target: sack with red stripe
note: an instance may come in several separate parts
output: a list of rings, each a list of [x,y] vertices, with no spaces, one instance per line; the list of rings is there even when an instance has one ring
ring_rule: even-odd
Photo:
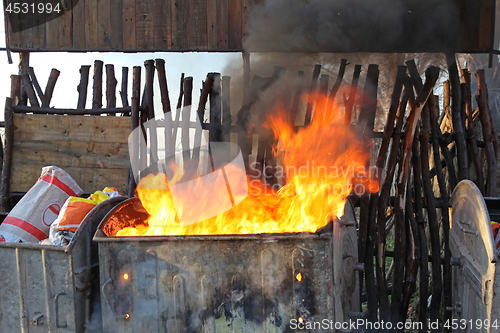
[[[49,230],[50,226],[58,216],[62,206],[69,196],[77,196],[82,195],[83,191],[67,172],[56,166],[48,166],[43,168],[40,178],[38,180],[11,211],[0,226],[0,234],[4,237],[7,242],[15,242],[21,240],[22,242],[37,243],[48,238]]]

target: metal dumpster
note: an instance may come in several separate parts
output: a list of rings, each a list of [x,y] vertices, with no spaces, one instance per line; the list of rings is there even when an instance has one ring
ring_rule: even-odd
[[[98,271],[98,259],[97,244],[92,244],[92,237],[98,225],[104,216],[117,204],[121,202],[127,198],[112,198],[101,203],[89,212],[76,232],[70,243],[64,247],[22,243],[0,243],[0,332],[10,333],[45,332],[85,332],[86,326],[93,325],[87,331],[92,333],[101,331]],[[98,313],[91,321],[93,311]]]
[[[500,332],[500,268],[498,251],[494,248],[491,221],[500,221],[500,198],[483,198],[479,190],[474,183],[468,180],[463,180],[457,186],[452,194],[451,203],[452,228],[450,230],[450,246],[452,257],[452,307],[447,310],[453,311],[453,318],[456,324],[454,332],[487,332],[496,333]]]
[[[353,207],[347,202],[343,218],[332,223],[320,233],[197,236],[116,237],[114,229],[120,229],[129,220],[141,220],[134,212],[134,205],[140,205],[137,199],[130,199],[115,207],[102,222],[94,238],[99,244],[103,330],[107,333],[130,332],[256,332],[288,332],[294,330],[294,322],[349,321],[348,312],[360,312],[358,277],[354,272],[357,255],[356,226]]]

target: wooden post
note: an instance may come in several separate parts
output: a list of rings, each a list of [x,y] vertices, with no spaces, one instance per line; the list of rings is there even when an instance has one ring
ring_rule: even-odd
[[[413,189],[408,185],[407,192],[406,210],[405,214],[409,224],[406,225],[407,235],[407,243],[410,244],[410,250],[406,252],[408,253],[407,259],[404,289],[403,294],[402,304],[399,310],[399,318],[405,318],[407,314],[411,299],[416,290],[416,286],[420,257],[420,240],[418,236],[418,226],[413,205]]]
[[[173,142],[174,146],[176,145],[177,135],[178,130],[179,126],[179,121],[181,112],[182,102],[184,94],[184,80],[185,73],[181,74],[180,82],[180,86],[178,99],[176,107],[176,111],[175,120],[173,126]]]
[[[30,105],[34,107],[38,107],[40,106],[34,89],[32,85],[31,81],[29,77],[29,74],[22,74],[21,77],[22,87],[24,87],[27,96],[30,102]]]
[[[103,62],[97,59],[94,63],[93,93],[92,106],[93,109],[97,109],[102,107],[102,86],[103,66]]]
[[[245,51],[242,52],[243,68],[243,105],[249,104],[250,92],[251,73],[250,68],[250,53]]]
[[[370,64],[368,68],[361,106],[356,126],[360,132],[367,134],[372,132],[374,127],[374,122],[376,114],[377,106],[377,100],[378,80],[379,74],[378,65]]]
[[[464,81],[461,85],[462,91],[462,109],[465,110],[466,121],[465,122],[466,126],[467,138],[467,142],[471,153],[475,171],[476,175],[476,184],[483,195],[485,194],[484,189],[484,179],[482,170],[482,166],[480,162],[480,158],[479,151],[475,137],[474,132],[474,123],[472,115],[473,111],[472,109],[471,96],[471,81],[470,72],[464,68],[462,71],[462,76]]]
[[[0,211],[5,212],[9,211],[9,194],[10,180],[12,160],[13,142],[14,137],[12,104],[12,100],[7,96],[5,106],[5,113],[4,117],[5,121],[5,147],[2,171],[1,175],[0,192]]]
[[[480,112],[479,111],[485,146],[485,150],[488,168],[486,187],[486,196],[491,197],[496,197],[496,161],[492,136],[491,129],[491,121],[488,110],[487,88],[484,76],[484,70],[477,70],[478,88],[478,94],[476,97]]]
[[[120,94],[122,103],[122,107],[126,107],[129,106],[128,97],[128,76],[129,68],[127,67],[122,67],[122,78]]]
[[[191,157],[190,146],[190,134],[189,136],[190,128],[190,113],[192,105],[192,100],[193,78],[191,77],[186,77],[184,80],[184,99],[182,113],[182,133],[181,138],[183,162],[184,169],[186,174],[189,174],[190,168]]]
[[[329,75],[322,74],[319,81],[320,82],[319,93],[317,99],[316,106],[314,110],[314,114],[317,114],[317,116],[322,122],[326,120],[326,109],[328,94],[329,79]],[[331,116],[331,113],[328,114]]]
[[[19,66],[19,74],[22,78],[22,75],[28,74],[29,68],[29,63],[30,53],[28,52],[20,52],[19,55],[20,59]],[[19,105],[27,105],[28,98],[26,88],[21,83],[20,98]]]
[[[154,60],[146,60],[144,63],[146,73],[145,80],[145,88],[144,103],[147,109],[147,120],[155,120],[153,85],[155,68],[154,64]],[[155,173],[157,172],[158,154],[157,135],[156,130],[156,126],[152,126],[150,129],[150,134],[148,139],[150,143],[150,161],[149,165],[151,169],[151,172]]]
[[[368,223],[368,228],[373,236],[377,235],[377,241],[375,245],[375,236],[369,238],[367,247],[371,250],[374,244],[377,248],[376,255],[376,272],[379,303],[381,308],[380,313],[386,320],[390,317],[388,313],[389,309],[389,301],[387,291],[387,284],[385,278],[385,255],[384,255],[386,239],[385,235],[387,203],[390,193],[390,187],[392,183],[395,170],[388,168],[393,172],[388,174],[384,183],[384,187],[380,192],[380,200],[378,193],[372,193],[370,201],[370,211]],[[402,89],[406,71],[406,66],[399,66],[391,98],[391,104],[389,109],[385,128],[381,145],[376,163],[376,172],[373,176],[375,181],[380,181],[383,168],[387,158],[387,153],[392,135],[394,130],[400,130],[401,123],[404,116],[399,115],[398,122],[394,129],[396,115],[399,108]],[[393,145],[399,147],[399,139],[393,141]],[[373,260],[371,257],[365,260]],[[378,229],[376,222],[378,220]]]
[[[213,81],[212,88],[210,91],[210,118],[209,141],[212,142],[221,142],[221,135],[220,131],[221,123],[221,98],[220,94],[221,84],[220,73],[211,73],[213,77]]]
[[[434,198],[434,194],[432,188],[429,171],[429,156],[430,122],[430,112],[429,107],[424,107],[422,114],[423,127],[420,137],[420,148],[422,168],[422,177],[424,193],[424,197],[427,205],[427,213],[429,224],[429,231],[431,244],[432,262],[432,299],[430,309],[430,319],[432,323],[440,319],[441,298],[442,288],[441,250],[439,232],[439,226]],[[439,329],[430,331],[439,332]]]
[[[42,104],[42,107],[48,107],[49,105],[41,88],[35,75],[33,67],[29,67],[29,75],[34,88]]]
[[[327,111],[325,112],[331,112],[334,102],[336,96],[343,80],[343,77],[345,73],[345,70],[347,66],[347,60],[345,59],[341,59],[341,63],[339,69],[338,75],[337,76],[336,81],[332,87],[332,88],[328,97],[327,107]]]
[[[173,138],[171,108],[169,96],[168,87],[165,68],[165,61],[162,59],[156,59],[155,61],[159,84],[165,127],[164,131],[165,147],[165,159],[166,165],[169,165],[174,158],[175,151],[175,147]]]
[[[458,180],[459,181],[468,178],[468,162],[467,149],[464,131],[464,125],[462,121],[460,84],[457,66],[454,54],[448,54],[447,57],[448,69],[450,78],[451,90],[451,113],[454,136],[457,147]]]
[[[418,320],[423,323],[427,321],[427,301],[429,293],[428,289],[429,285],[429,280],[428,261],[424,259],[428,257],[428,247],[425,229],[422,196],[421,160],[418,140],[415,139],[412,146],[413,154],[413,164],[414,186],[415,193],[414,197],[415,203],[415,212],[418,228],[418,236],[420,240],[420,272],[419,295]],[[428,328],[422,327],[419,333],[426,333]]]
[[[200,125],[196,127],[194,139],[194,146],[193,150],[191,168],[193,173],[199,165],[200,150],[201,148],[202,130],[201,127],[204,122],[204,118],[205,108],[208,98],[209,94],[211,94],[213,87],[215,75],[217,73],[209,73],[206,78],[203,84],[197,111],[197,116],[200,122]],[[212,126],[210,123],[210,130],[212,130]]]
[[[133,69],[132,95],[131,104],[131,115],[132,131],[139,127],[139,110],[140,96],[141,74],[141,66],[134,66]],[[133,139],[132,146],[132,153],[131,157],[133,157],[131,163],[137,163],[134,165],[138,165],[140,157],[139,137],[138,136]],[[129,189],[128,196],[131,197],[133,196],[135,191],[136,185],[135,177],[131,168],[130,172],[129,181]],[[139,135],[142,134],[142,131],[138,131]]]
[[[231,76],[223,76],[222,79],[222,126],[221,139],[226,142],[230,142],[230,131],[232,123],[231,111],[230,106],[230,84]]]
[[[313,72],[312,79],[309,90],[308,101],[306,109],[305,119],[305,123],[304,126],[308,126],[312,120],[313,102],[314,104],[317,82],[321,69],[321,65],[317,64],[314,68]]]
[[[447,80],[443,83],[443,111],[440,116],[438,122],[440,126],[446,116],[450,118],[451,120],[450,107],[450,82],[451,81]]]
[[[44,94],[48,104],[50,105],[50,101],[51,101],[56,82],[60,74],[60,71],[54,68],[53,67],[50,74],[46,85]],[[87,73],[87,81],[88,79],[88,71]]]
[[[114,65],[112,64],[107,64],[105,65],[106,71],[106,96],[107,108],[112,108],[116,107],[116,91],[117,81],[115,77]],[[110,114],[107,115],[110,116]]]
[[[361,71],[361,65],[355,65],[353,76],[353,79],[351,84],[349,96],[348,100],[345,101],[345,116],[344,120],[346,125],[351,126],[352,120],[352,116],[353,108],[356,96],[357,88]]]
[[[21,77],[18,75],[11,75],[11,90],[10,97],[12,101],[12,105],[17,105],[20,103],[21,85]]]
[[[448,283],[452,280],[451,269],[451,255],[449,239],[450,220],[449,213],[449,209],[446,209],[449,205],[446,180],[442,168],[441,159],[439,149],[438,125],[436,117],[435,106],[439,103],[436,95],[434,100],[429,103],[429,109],[430,119],[424,118],[430,122],[431,138],[435,168],[439,187],[442,206],[441,213],[444,243],[443,281],[448,282],[443,284],[444,288],[444,309],[452,306],[452,283]],[[451,319],[451,312],[444,310],[444,321]]]
[[[77,86],[77,90],[79,94],[77,106],[77,109],[85,109],[87,97],[87,92],[89,76],[90,66],[88,65],[83,65],[80,69],[80,73],[81,77],[79,85]],[[91,104],[94,105],[94,103]]]
[[[303,71],[298,71],[298,74],[296,87],[294,96],[291,108],[290,117],[290,124],[293,128],[295,127],[295,123],[297,118],[298,108],[301,99],[303,84],[304,80]]]
[[[165,60],[161,59],[157,59],[155,60],[156,64],[156,67],[158,75],[159,85],[160,89],[161,99],[164,114],[170,112],[171,108],[168,90],[168,86],[167,81],[165,67]]]

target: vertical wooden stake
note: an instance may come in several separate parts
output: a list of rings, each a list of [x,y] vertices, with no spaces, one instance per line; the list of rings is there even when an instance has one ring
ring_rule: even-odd
[[[42,104],[42,107],[48,107],[49,105],[45,97],[45,95],[42,91],[35,74],[34,71],[33,67],[29,67],[29,75],[34,88]]]
[[[77,90],[79,94],[77,106],[77,109],[85,109],[87,97],[88,82],[89,78],[90,65],[83,65],[80,69],[80,74],[81,76],[79,85],[77,86]]]
[[[122,103],[122,107],[126,107],[129,106],[128,97],[128,76],[129,68],[127,67],[122,67],[122,78],[120,94]]]
[[[19,66],[19,74],[22,78],[22,75],[28,74],[29,68],[29,63],[30,53],[28,52],[20,52],[19,55],[20,59]],[[27,88],[22,85],[24,84],[21,84],[20,97],[19,105],[27,105],[28,98],[26,90]]]
[[[353,76],[353,78],[350,89],[349,97],[345,102],[345,116],[344,121],[346,125],[351,126],[352,122],[352,116],[353,108],[356,96],[357,88],[361,71],[361,65],[355,65]]]
[[[0,192],[0,211],[7,212],[10,208],[8,203],[9,199],[9,194],[10,180],[12,160],[13,142],[14,137],[13,128],[13,123],[12,100],[7,96],[5,106],[5,147],[2,171],[1,175]]]
[[[116,91],[117,81],[115,77],[114,65],[112,64],[107,64],[105,65],[106,71],[106,96],[107,108],[115,108],[116,106]],[[117,114],[108,114],[108,116],[114,116]]]
[[[12,101],[12,105],[17,105],[20,103],[21,85],[21,77],[18,75],[11,75],[11,90],[10,97]]]
[[[141,66],[134,66],[133,69],[132,95],[131,104],[131,115],[132,131],[139,127],[139,112],[140,94],[141,72]],[[141,135],[143,131],[132,132],[139,134],[134,137],[132,141],[131,156],[131,162],[136,166],[140,165],[138,160],[141,158],[140,151],[140,140],[139,135]],[[137,184],[136,183],[132,168],[131,168],[130,172],[129,181],[129,189],[128,196],[130,197],[134,195],[135,189]]]
[[[308,126],[310,123],[312,119],[313,104],[315,99],[316,90],[317,82],[321,69],[321,65],[318,64],[314,67],[312,79],[309,90],[308,102],[307,104],[305,118],[305,122],[304,126]]]
[[[55,85],[60,74],[60,71],[54,68],[53,68],[49,76],[45,89],[44,94],[48,104],[50,104],[55,86]],[[87,77],[88,79],[88,74]]]
[[[92,107],[93,109],[97,109],[102,108],[102,86],[103,66],[103,62],[97,59],[94,63],[93,94],[92,103]]]
[[[222,79],[222,128],[221,139],[226,142],[230,142],[230,132],[232,121],[230,105],[230,84],[231,76],[223,76]]]
[[[457,147],[458,180],[468,179],[468,161],[466,141],[464,133],[464,125],[462,121],[461,102],[461,95],[459,78],[457,66],[454,54],[448,54],[447,57],[448,69],[450,78],[452,103],[451,104],[451,113],[454,136]]]

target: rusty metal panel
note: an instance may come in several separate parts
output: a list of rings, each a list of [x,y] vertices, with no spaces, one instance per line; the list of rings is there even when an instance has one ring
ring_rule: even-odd
[[[492,310],[494,284],[500,283],[500,281],[495,281],[495,273],[497,258],[497,254],[493,246],[493,238],[489,214],[482,195],[474,183],[468,180],[463,180],[456,187],[451,198],[452,227],[450,231],[450,248],[455,264],[452,268],[452,279],[453,283],[452,298],[453,319],[475,322],[475,320],[490,320],[499,319],[491,316]],[[478,327],[473,324],[459,328],[456,332],[491,332],[486,326]]]
[[[349,321],[349,312],[360,312],[358,281],[353,259],[357,257],[356,224],[352,206],[348,203],[343,219],[333,221],[333,229],[320,233],[206,236],[115,237],[104,234],[112,229],[106,226],[107,221],[114,221],[125,213],[115,213],[128,205],[132,206],[137,199],[131,199],[114,208],[102,222],[93,239],[99,243],[99,254],[101,290],[101,303],[104,332],[257,332],[289,332],[292,319],[319,322],[323,320]]]
[[[272,1],[236,0],[185,0],[181,1],[137,0],[109,1],[85,0],[73,0],[59,15],[48,14],[41,17],[29,14],[9,14],[9,38],[13,51],[31,50],[52,51],[70,50],[93,51],[199,51],[242,51],[244,47],[251,52],[448,52],[488,52],[493,48],[495,0],[449,0],[406,2],[394,1],[393,6],[371,2],[356,2],[324,1],[325,10],[316,2],[298,17],[281,17],[287,13],[274,5]],[[309,12],[313,24],[309,24],[306,17]],[[302,32],[301,36],[286,36],[298,32]],[[306,47],[297,41],[307,40]],[[45,36],[41,39],[40,31],[45,31]],[[72,11],[74,20],[68,21]],[[283,22],[292,22],[288,28]],[[281,41],[292,41],[291,45]],[[283,2],[286,9],[289,2]],[[308,31],[311,27],[316,30]]]
[[[85,218],[68,246],[64,247],[24,243],[0,243],[0,256],[2,260],[0,267],[0,332],[23,332],[27,333],[46,332],[66,333],[70,332],[85,333],[85,325],[90,325],[95,298],[98,293],[98,265],[97,246],[91,242],[92,236],[101,220],[114,206],[125,198],[112,198],[96,206]],[[100,316],[96,316],[95,323],[97,329],[91,332],[99,332],[101,328]],[[96,301],[97,306],[101,305]]]
[[[331,238],[307,235],[303,237],[278,236],[258,237],[166,237],[147,240],[124,239],[110,242],[98,236],[101,272],[101,303],[104,332],[135,332],[143,330],[150,332],[192,332],[202,330],[216,332],[262,332],[265,327],[284,332],[292,318],[302,317],[307,320],[333,319],[331,276],[328,264],[328,258],[331,251]],[[296,276],[302,273],[302,281],[298,282]]]

